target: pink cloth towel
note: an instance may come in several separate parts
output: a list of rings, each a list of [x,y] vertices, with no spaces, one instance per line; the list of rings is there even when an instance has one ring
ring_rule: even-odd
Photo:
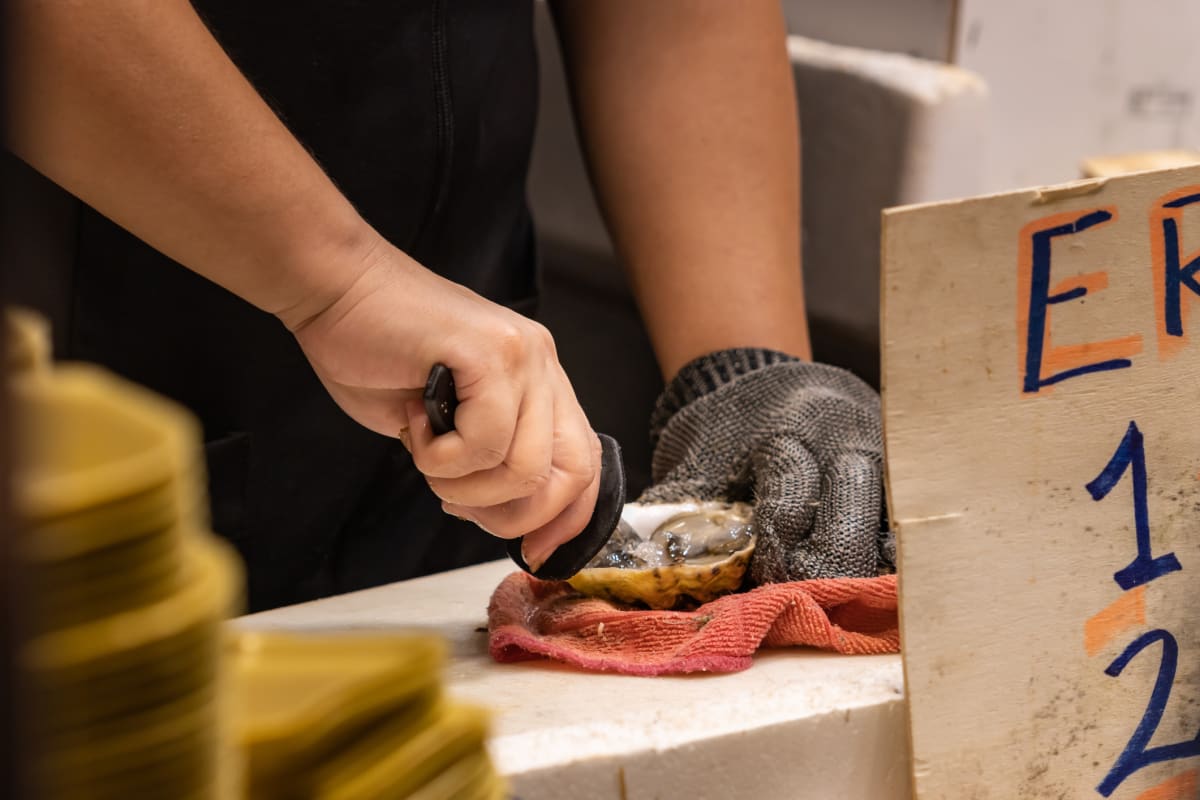
[[[872,578],[820,579],[762,586],[750,591],[721,597],[692,611],[661,611],[636,609],[579,594],[564,582],[544,582],[518,571],[506,577],[495,590],[489,605],[489,651],[497,662],[512,662],[547,657],[586,669],[644,676],[696,672],[732,672],[747,669],[758,647],[809,646],[845,654],[881,654],[899,652],[896,580],[894,575]]]

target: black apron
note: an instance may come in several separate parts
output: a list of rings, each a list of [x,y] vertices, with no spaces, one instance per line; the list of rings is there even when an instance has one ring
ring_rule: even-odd
[[[214,529],[236,545],[248,565],[248,607],[257,610],[502,557],[502,542],[445,515],[400,443],[357,426],[329,399],[288,331],[273,318],[159,254],[88,208],[82,215],[71,287],[66,356],[96,362],[189,406],[204,423]],[[285,2],[195,0],[194,4],[235,62],[371,225],[420,263],[494,300],[528,312],[535,298],[534,238],[523,191],[536,110],[537,72],[530,0],[289,0]]]

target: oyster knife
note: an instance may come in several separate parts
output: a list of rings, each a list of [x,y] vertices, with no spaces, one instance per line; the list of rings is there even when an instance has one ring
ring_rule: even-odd
[[[520,567],[538,578],[548,580],[566,580],[584,568],[604,546],[620,522],[626,494],[626,478],[619,446],[615,439],[605,434],[597,434],[602,446],[602,460],[599,491],[592,517],[582,532],[557,548],[537,571],[530,570],[521,553],[522,537],[507,542],[507,554]],[[442,435],[455,429],[454,416],[458,402],[451,370],[442,364],[435,364],[431,370],[423,395],[424,406],[435,435]]]

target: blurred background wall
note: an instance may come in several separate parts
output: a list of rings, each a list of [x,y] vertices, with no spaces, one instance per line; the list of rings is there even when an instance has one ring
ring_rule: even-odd
[[[1080,176],[1080,163],[1087,157],[1200,145],[1200,124],[1195,105],[1200,86],[1200,55],[1190,42],[1200,23],[1200,2],[1180,0],[784,0],[802,127],[804,266],[816,358],[850,368],[871,382],[878,382],[879,326],[879,215],[883,208],[1066,181]],[[545,287],[542,317],[558,338],[560,353],[594,425],[622,441],[634,491],[648,480],[649,452],[644,426],[662,381],[587,185],[572,126],[568,99],[549,15],[539,0],[538,36],[542,54],[542,107],[529,190],[540,232]],[[713,309],[712,314],[738,313],[738,309]]]

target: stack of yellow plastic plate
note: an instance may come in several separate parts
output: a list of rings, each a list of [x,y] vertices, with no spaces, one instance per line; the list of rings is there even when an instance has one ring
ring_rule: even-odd
[[[36,738],[32,770],[37,797],[52,800],[122,800],[262,798],[496,800],[506,793],[485,751],[486,718],[480,711],[446,700],[438,677],[445,657],[439,640],[421,636],[227,634],[221,624],[237,604],[240,571],[234,556],[206,531],[199,430],[190,414],[95,367],[50,365],[47,329],[35,315],[9,312],[4,319],[9,339],[4,361],[14,407],[14,500],[19,522],[18,545],[31,593],[28,611],[34,636],[22,647]]]
[[[250,632],[237,635],[232,644],[238,732],[251,798],[324,798],[328,800],[364,800],[368,798],[415,798],[419,800],[493,800],[505,796],[505,785],[494,771],[485,749],[486,717],[480,710],[451,702],[443,696],[439,675],[445,652],[439,640],[428,637],[379,634],[313,635]]]
[[[22,360],[9,354],[15,442],[14,500],[19,522],[18,540],[31,591],[29,615],[34,634],[21,655],[31,685],[37,757],[32,770],[39,798],[225,798],[238,791],[222,725],[228,715],[221,697],[221,622],[233,609],[240,580],[236,559],[207,532],[203,513],[198,431],[187,413],[98,369],[81,366],[50,368],[41,362],[37,346],[17,350],[34,356]]]

